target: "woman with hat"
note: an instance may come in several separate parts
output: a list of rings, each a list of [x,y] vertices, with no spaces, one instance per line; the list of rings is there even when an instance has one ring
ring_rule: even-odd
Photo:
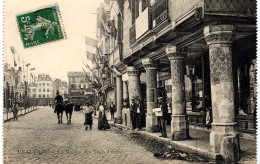
[[[98,124],[98,128],[99,130],[103,130],[110,129],[110,126],[108,122],[106,117],[105,110],[103,103],[104,102],[101,102],[99,108]]]

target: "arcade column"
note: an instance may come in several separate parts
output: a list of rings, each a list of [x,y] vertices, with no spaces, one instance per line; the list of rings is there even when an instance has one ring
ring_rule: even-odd
[[[157,93],[157,67],[156,69],[157,64],[153,62],[150,58],[144,58],[146,59],[142,59],[142,63],[146,71],[146,88],[147,106],[146,125],[146,131],[151,132],[155,132],[159,131],[159,127],[158,123],[157,118],[153,112],[153,109],[157,107],[158,100]]]
[[[123,99],[126,100],[124,99],[129,99],[128,87],[127,82],[128,81],[123,81]]]
[[[140,81],[140,77],[138,69],[134,68],[136,67],[130,66],[128,68],[127,66],[128,82],[129,100],[130,100],[129,102],[131,105],[132,98],[136,98],[140,100],[141,100],[141,96]]]
[[[234,36],[235,35],[234,30],[235,30],[233,25],[212,25],[204,28],[205,39],[209,47],[210,69],[211,82],[212,104],[212,113],[213,117],[212,130],[210,134],[210,142],[211,150],[215,153],[220,153],[224,159],[228,160],[237,161],[239,158],[239,137],[235,127],[237,123],[235,121],[235,112],[234,91],[234,87],[232,65],[232,54],[231,47]]]
[[[116,78],[116,95],[117,101],[116,108],[117,106],[116,121],[119,124],[123,123],[122,122],[122,104],[123,92],[123,88],[122,75],[117,75]]]
[[[172,140],[184,140],[189,138],[189,130],[187,117],[186,112],[185,90],[184,72],[185,68],[185,60],[184,62],[185,53],[180,51],[176,45],[171,45],[166,48],[166,52],[171,64],[171,70],[172,90],[172,117],[171,126]]]

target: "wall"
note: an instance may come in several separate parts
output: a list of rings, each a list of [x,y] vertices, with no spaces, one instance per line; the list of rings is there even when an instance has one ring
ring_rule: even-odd
[[[124,0],[124,14],[123,31],[123,58],[127,57],[131,52],[129,37],[129,30],[132,25],[132,19],[131,12],[129,6],[130,6],[128,2],[128,0]]]

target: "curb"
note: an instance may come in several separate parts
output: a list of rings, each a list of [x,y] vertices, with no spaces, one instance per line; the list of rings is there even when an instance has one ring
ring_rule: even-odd
[[[205,157],[216,160],[221,160],[222,158],[222,157],[219,153],[215,153],[209,152],[209,151],[202,148],[197,147],[188,145],[186,144],[181,143],[177,141],[172,141],[166,138],[160,138],[152,133],[149,133],[145,131],[140,131],[132,130],[136,133],[137,133],[151,137],[153,137],[153,138],[166,143],[172,145],[174,148],[187,153],[194,153],[202,156]],[[109,124],[111,125],[122,130],[129,130],[129,128],[124,126],[124,125],[119,124],[115,123],[116,124]]]

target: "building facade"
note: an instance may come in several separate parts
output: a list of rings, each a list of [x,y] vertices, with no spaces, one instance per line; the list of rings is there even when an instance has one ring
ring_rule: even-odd
[[[212,153],[220,154],[225,159],[237,160],[239,154],[237,150],[239,146],[239,140],[238,131],[255,132],[256,126],[256,86],[256,0],[236,1],[228,0],[224,1],[196,0],[191,1],[173,0],[123,0],[119,2],[111,1],[105,1],[99,9],[98,26],[104,29],[102,34],[99,30],[100,43],[99,48],[111,46],[103,51],[107,53],[108,68],[116,78],[117,116],[118,120],[122,120],[122,108],[120,103],[122,99],[137,98],[146,104],[146,131],[151,132],[156,131],[158,126],[157,120],[152,110],[157,107],[157,100],[160,95],[160,89],[166,89],[167,97],[170,108],[170,125],[173,140],[184,140],[189,138],[189,123],[205,126],[206,111],[210,110],[212,114],[212,130],[210,134],[210,145]],[[228,143],[233,143],[233,147],[227,147]],[[146,83],[141,83],[143,75]],[[110,10],[103,6],[109,6]],[[114,44],[114,37],[117,44]]]
[[[59,94],[64,98],[68,96],[68,86],[67,82],[62,81],[59,79],[55,79],[53,82],[53,95],[56,95],[56,92],[59,91]]]
[[[67,74],[69,82],[68,94],[71,96],[84,96],[86,94],[86,90],[88,86],[89,83],[88,83],[86,79],[85,74],[84,72],[68,72]]]
[[[36,84],[37,86],[37,93],[36,98],[49,98],[53,99],[54,98],[56,94],[53,93],[53,83],[52,79],[49,75],[43,74],[39,74],[37,80]]]

